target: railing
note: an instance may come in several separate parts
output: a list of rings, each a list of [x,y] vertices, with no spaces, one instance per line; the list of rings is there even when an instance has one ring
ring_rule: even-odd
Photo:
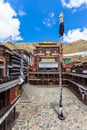
[[[47,71],[46,72],[42,71],[44,72],[40,71],[42,72],[38,71],[39,72],[29,72],[29,74],[59,74],[58,70],[56,73],[55,71],[51,72]]]
[[[61,74],[66,74],[75,76],[85,78],[87,78],[87,74],[79,73],[78,74],[73,72],[64,72]]]
[[[1,84],[12,81],[16,79],[18,79],[18,77],[16,76],[8,76],[10,77],[6,76],[2,76],[1,78],[0,76],[0,84]]]
[[[62,79],[68,81],[74,84],[78,87],[78,90],[80,91],[83,101],[85,98],[86,95],[87,97],[87,87],[81,84],[69,79]]]
[[[20,98],[19,96],[18,98],[15,102],[15,103],[10,106],[4,111],[2,115],[0,115],[0,126],[1,124],[8,116],[17,104],[19,102]]]
[[[9,89],[13,87],[18,84],[19,84],[19,79],[14,79],[14,80],[6,82],[4,82],[1,84],[0,85],[0,93]]]

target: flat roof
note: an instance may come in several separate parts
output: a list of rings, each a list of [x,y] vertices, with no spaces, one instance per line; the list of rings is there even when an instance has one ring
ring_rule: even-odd
[[[40,42],[36,45],[34,46],[39,47],[60,47],[60,44],[56,42],[48,41],[43,41],[45,42]]]

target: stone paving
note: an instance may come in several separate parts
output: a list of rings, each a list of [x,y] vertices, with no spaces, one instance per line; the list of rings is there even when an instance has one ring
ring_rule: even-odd
[[[17,108],[16,113],[16,119],[14,123],[15,124],[12,124],[11,128],[8,129],[11,130],[87,130],[87,106],[86,106],[80,101],[77,98],[70,90],[64,87],[63,90],[63,113],[65,117],[65,120],[62,120],[62,121],[58,119],[58,113],[59,91],[59,87],[53,86],[35,86],[27,84],[24,86],[24,90],[20,101],[16,108]]]

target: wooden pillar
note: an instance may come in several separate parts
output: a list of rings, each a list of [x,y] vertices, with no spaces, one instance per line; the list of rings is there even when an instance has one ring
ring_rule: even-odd
[[[44,71],[46,71],[46,68],[44,68]]]
[[[43,80],[43,75],[41,73],[41,80],[40,84],[43,85],[43,82],[42,84]]]
[[[29,83],[30,76],[29,71],[30,73],[30,66],[28,64],[27,71],[27,83]]]
[[[5,91],[5,108],[8,104],[8,98],[7,91]]]
[[[39,64],[39,56],[37,56],[37,72],[38,70],[39,65],[38,67]]]
[[[2,76],[6,76],[6,60],[7,59],[3,58],[4,68],[2,70]]]
[[[42,85],[44,85],[44,80],[42,78]]]
[[[37,77],[36,81],[36,85],[38,85],[39,74],[37,74],[37,76],[35,77]]]
[[[50,74],[47,74],[47,79],[48,77],[47,83],[48,81],[47,85],[49,85],[49,80],[50,82],[49,78],[50,80]]]
[[[53,76],[54,82],[54,86],[55,84],[55,73]]]
[[[7,120],[5,119],[3,123],[3,130],[7,130]]]
[[[57,68],[59,72],[59,67],[60,69],[59,64],[59,60],[60,62],[59,56],[57,56],[58,64],[58,68]]]
[[[13,118],[15,121],[15,119],[16,107],[14,107],[13,114]]]
[[[27,66],[27,83],[29,83],[29,63]]]
[[[42,79],[41,83],[43,86],[43,73],[42,75]]]

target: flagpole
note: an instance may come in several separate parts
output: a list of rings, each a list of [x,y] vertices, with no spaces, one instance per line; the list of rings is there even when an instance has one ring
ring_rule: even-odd
[[[60,66],[59,76],[59,80],[60,94],[60,98],[59,96],[60,100],[59,98],[59,104],[58,117],[60,120],[65,120],[65,117],[63,115],[63,111],[62,98],[62,39],[64,31],[64,27],[63,18],[63,13],[60,13],[59,19],[60,23],[60,27],[59,31],[60,37],[60,60],[59,65],[60,63],[59,67]]]

